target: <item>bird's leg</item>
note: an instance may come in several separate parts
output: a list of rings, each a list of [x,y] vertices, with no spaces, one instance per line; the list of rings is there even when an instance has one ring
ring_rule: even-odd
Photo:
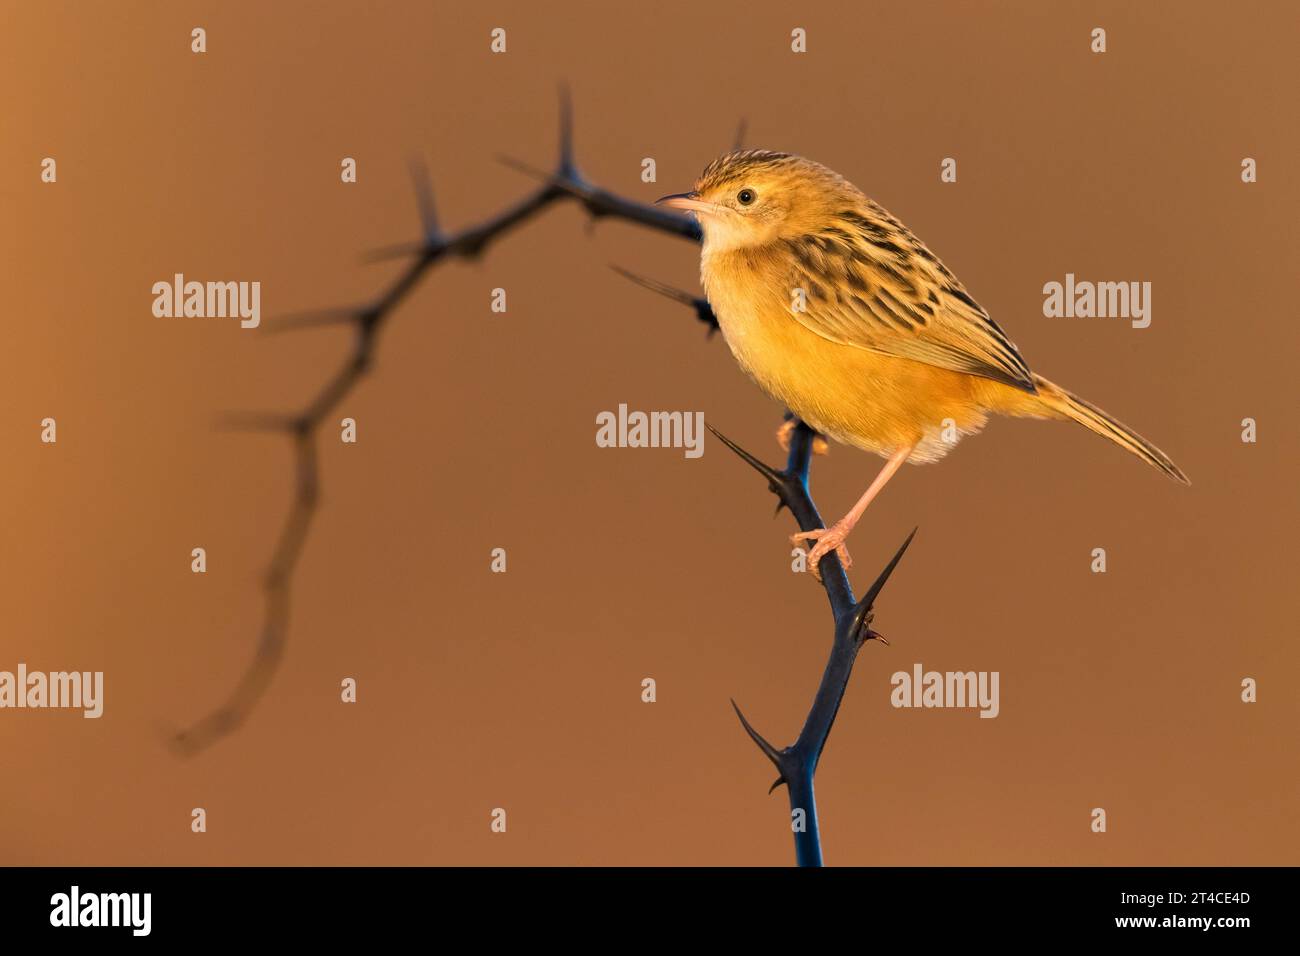
[[[853,563],[845,545],[845,541],[871,502],[907,459],[915,448],[914,444],[897,451],[889,458],[869,487],[847,514],[829,528],[798,532],[790,538],[795,545],[804,539],[815,540],[816,544],[808,556],[808,564],[817,579],[821,579],[819,564],[822,557],[833,550],[838,554],[846,571]]]
[[[785,420],[776,433],[777,440],[782,450],[788,454],[793,434],[799,423],[799,418],[790,418]],[[826,454],[830,448],[827,441],[821,434],[814,434],[812,442],[812,453],[818,455]]]

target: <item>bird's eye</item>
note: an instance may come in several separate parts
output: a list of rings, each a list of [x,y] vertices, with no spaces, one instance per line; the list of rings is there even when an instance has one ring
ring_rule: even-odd
[[[753,203],[756,197],[754,191],[748,188],[744,188],[737,195],[737,199],[740,204],[747,206]]]

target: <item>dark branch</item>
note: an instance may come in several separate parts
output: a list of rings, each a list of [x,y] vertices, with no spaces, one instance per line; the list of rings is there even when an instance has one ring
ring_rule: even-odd
[[[822,557],[820,564],[823,585],[832,609],[834,633],[829,659],[802,730],[794,744],[779,751],[756,731],[732,701],[746,732],[781,773],[773,789],[782,782],[787,785],[792,813],[803,810],[803,831],[795,830],[796,857],[800,866],[819,866],[822,860],[814,788],[814,775],[846,689],[857,654],[867,639],[885,640],[871,628],[874,602],[916,534],[914,529],[859,602],[855,598],[842,564],[834,551]],[[769,487],[794,516],[802,531],[825,527],[809,490],[809,469],[815,432],[800,421],[792,434],[787,467],[779,472],[709,425],[711,432],[768,481]]]
[[[298,476],[294,500],[281,531],[264,584],[265,608],[261,636],[252,662],[229,698],[214,711],[171,739],[184,754],[200,751],[239,726],[267,688],[282,657],[289,617],[291,577],[312,525],[320,480],[315,448],[317,429],[371,367],[380,332],[404,300],[436,264],[451,258],[473,259],[483,254],[493,242],[560,201],[577,200],[592,218],[615,218],[690,240],[700,239],[699,225],[691,218],[616,195],[591,184],[578,171],[574,157],[571,109],[567,92],[561,92],[559,156],[553,173],[529,171],[544,181],[529,195],[484,221],[444,236],[436,220],[432,190],[424,165],[413,161],[412,174],[423,235],[421,239],[382,250],[382,257],[409,256],[411,261],[370,305],[328,309],[284,317],[267,324],[272,330],[283,331],[349,323],[356,329],[355,347],[312,400],[298,414],[245,414],[228,416],[227,424],[233,427],[283,431],[294,441]]]
[[[562,199],[577,200],[592,218],[612,217],[698,242],[702,236],[695,220],[610,193],[588,182],[577,169],[573,151],[572,112],[567,91],[561,93],[559,157],[554,172],[543,173],[515,160],[506,161],[542,181],[535,191],[488,220],[448,236],[439,227],[427,171],[419,161],[411,164],[423,237],[378,251],[377,258],[410,257],[411,262],[370,305],[287,316],[273,323],[278,331],[350,323],[356,330],[354,350],[298,415],[246,413],[226,420],[233,427],[286,432],[293,442],[297,478],[294,498],[273,553],[264,584],[265,608],[262,630],[255,657],[229,698],[217,709],[171,739],[183,753],[196,753],[241,725],[268,687],[283,655],[288,626],[292,576],[304,548],[317,507],[320,483],[316,441],[318,428],[371,367],[380,331],[402,302],[437,263],[453,257],[471,259],[480,256],[492,242]],[[733,701],[744,730],[780,772],[769,792],[783,783],[788,786],[791,808],[805,813],[804,829],[794,834],[799,865],[821,865],[821,851],[813,785],[816,768],[845,692],[856,655],[867,639],[884,639],[870,628],[874,602],[913,538],[914,529],[860,602],[855,600],[846,572],[834,551],[820,559],[821,579],[836,623],[831,654],[803,729],[793,746],[778,750],[756,731]],[[804,531],[825,527],[809,490],[809,471],[815,433],[801,421],[792,433],[786,468],[778,472],[711,427],[712,433],[766,479],[772,491]],[[719,322],[706,301],[665,284],[616,267],[616,271],[644,287],[691,307],[712,335]],[[734,138],[737,149],[746,135],[743,122]]]

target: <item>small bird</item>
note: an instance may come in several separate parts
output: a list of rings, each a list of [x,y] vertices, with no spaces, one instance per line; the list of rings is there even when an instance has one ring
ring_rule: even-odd
[[[961,436],[980,431],[990,414],[1071,420],[1108,439],[1186,485],[1189,479],[1162,451],[1100,409],[1033,372],[1008,337],[951,272],[904,224],[830,168],[794,154],[744,149],[721,156],[707,166],[690,192],[663,197],[658,204],[694,213],[702,227],[701,281],[726,341],[740,366],[762,390],[822,435],[883,456],[887,463],[850,511],[830,527],[795,534],[792,541],[815,540],[807,560],[817,575],[821,557],[835,549],[847,568],[851,561],[844,542],[867,508],[904,462],[923,463],[941,460]]]

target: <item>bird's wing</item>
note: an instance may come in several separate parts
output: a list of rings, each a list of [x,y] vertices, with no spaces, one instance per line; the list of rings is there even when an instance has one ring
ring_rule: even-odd
[[[884,210],[873,206],[871,215],[843,212],[833,224],[817,233],[786,241],[792,265],[790,312],[805,327],[831,341],[995,380],[1033,393],[1033,376],[1013,343],[952,274],[917,238]]]

